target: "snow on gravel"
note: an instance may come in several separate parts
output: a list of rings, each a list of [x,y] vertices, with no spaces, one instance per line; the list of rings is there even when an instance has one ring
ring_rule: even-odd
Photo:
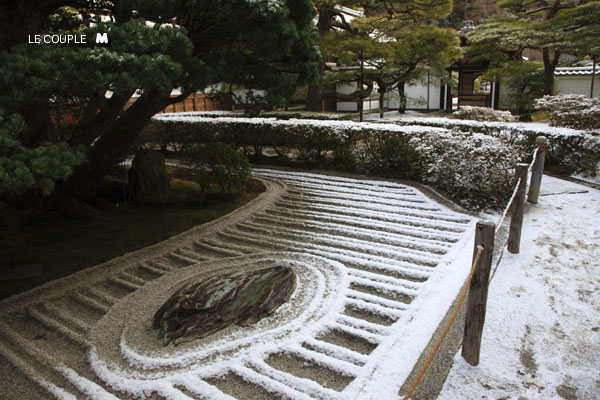
[[[243,399],[232,376],[283,398],[341,400],[398,399],[398,392],[466,279],[471,262],[474,218],[445,208],[410,186],[391,182],[256,168],[254,174],[277,181],[268,183],[271,189],[254,202],[214,223],[199,227],[150,249],[117,259],[108,267],[99,266],[78,274],[49,284],[27,294],[3,301],[0,310],[0,357],[19,361],[14,373],[28,375],[57,398],[69,398],[71,392],[94,398],[111,398],[113,392],[139,398],[152,394],[169,398]],[[506,253],[491,284],[480,366],[471,368],[458,354],[439,399],[595,399],[600,391],[600,268],[600,191],[544,176],[539,204],[528,208],[519,256]],[[164,349],[144,326],[172,291],[185,281],[220,271],[261,268],[281,264],[294,268],[299,282],[292,298],[273,315],[248,328],[232,327],[210,340]],[[298,366],[283,366],[269,359],[279,355],[305,360]],[[101,313],[90,325],[71,325],[73,312],[83,321]],[[331,380],[332,387],[302,374],[312,368],[314,376]],[[48,340],[37,340],[41,325],[48,326]],[[152,271],[161,278],[146,275],[133,276],[140,270]],[[96,309],[95,315],[84,308],[85,303]],[[336,338],[326,339],[331,332],[342,333]]]
[[[28,377],[59,398],[143,398],[150,395],[160,398],[247,399],[248,386],[271,393],[271,398],[343,400],[397,399],[398,392],[467,277],[471,255],[474,217],[447,209],[411,186],[388,181],[256,168],[253,174],[267,179],[269,190],[247,205],[229,215],[151,247],[54,282],[33,291],[2,302],[0,309],[0,356],[15,361],[14,378],[22,380]],[[185,282],[227,271],[253,270],[282,264],[293,269],[297,278],[293,297],[272,315],[248,327],[231,326],[203,340],[163,348],[149,324],[155,312],[173,292]]]
[[[544,175],[539,204],[531,206],[525,216],[520,255],[506,253],[490,285],[486,319],[483,335],[480,366],[469,366],[457,353],[454,365],[438,398],[442,400],[467,399],[600,399],[600,260],[600,191]]]

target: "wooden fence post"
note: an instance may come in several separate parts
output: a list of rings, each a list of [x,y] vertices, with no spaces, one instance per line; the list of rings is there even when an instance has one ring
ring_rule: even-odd
[[[468,295],[464,331],[464,335],[461,356],[471,365],[475,366],[479,364],[479,360],[482,334],[485,318],[488,288],[491,264],[494,247],[495,228],[495,224],[487,221],[479,221],[476,226],[474,246],[473,261],[474,262],[480,245],[483,246],[483,251],[480,257],[471,281]]]
[[[533,166],[529,190],[527,198],[528,202],[535,204],[537,204],[539,195],[542,178],[543,173],[548,141],[546,137],[540,136],[535,139],[535,144],[538,150]]]
[[[512,253],[517,255],[520,251],[520,241],[523,221],[525,197],[525,191],[527,182],[528,164],[518,163],[516,167],[515,176],[516,181],[520,180],[519,186],[511,209],[511,217],[508,240],[508,250]]]

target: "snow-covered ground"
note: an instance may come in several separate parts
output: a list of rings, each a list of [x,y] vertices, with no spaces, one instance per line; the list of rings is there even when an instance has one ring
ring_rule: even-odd
[[[596,184],[600,184],[600,162],[596,168],[597,174],[596,176],[592,176],[580,174],[573,175],[572,177],[588,182]]]
[[[539,203],[531,206],[525,216],[520,254],[513,255],[505,251],[503,259],[490,285],[486,320],[483,335],[480,366],[472,367],[462,359],[459,351],[439,398],[443,400],[468,399],[600,399],[600,251],[600,191],[544,175]]]

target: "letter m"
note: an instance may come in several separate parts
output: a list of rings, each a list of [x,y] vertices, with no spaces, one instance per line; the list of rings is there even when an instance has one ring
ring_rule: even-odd
[[[108,37],[106,32],[104,33],[97,33],[96,38],[96,43],[108,43]]]

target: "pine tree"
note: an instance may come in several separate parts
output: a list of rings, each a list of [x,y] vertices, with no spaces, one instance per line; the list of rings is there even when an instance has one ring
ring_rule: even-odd
[[[45,1],[0,2],[0,109],[6,121],[24,121],[19,130],[3,127],[2,136],[18,142],[4,143],[5,149],[19,147],[41,151],[48,158],[39,169],[48,169],[57,162],[67,168],[60,172],[34,173],[0,186],[0,196],[6,198],[10,188],[12,200],[32,201],[38,196],[48,196],[51,186],[46,179],[55,181],[56,192],[47,201],[63,197],[87,200],[94,196],[106,173],[129,154],[141,129],[155,113],[201,89],[220,82],[230,82],[256,88],[269,87],[283,74],[294,77],[297,82],[308,81],[315,73],[317,55],[314,48],[312,19],[315,11],[310,0],[285,0],[274,2],[270,0],[153,0],[53,0]],[[28,43],[28,34],[85,34],[89,41],[106,31],[111,42],[109,47],[91,45],[37,45]],[[123,108],[136,91],[140,96],[128,109]],[[172,88],[180,88],[181,96],[170,98]],[[12,158],[12,152],[0,149],[3,158]],[[43,151],[44,147],[51,144],[61,151]]]
[[[374,31],[371,35],[381,42],[388,50],[384,57],[377,58],[370,60],[368,64],[373,68],[370,76],[378,84],[380,99],[380,117],[383,117],[384,99],[386,91],[396,88],[400,96],[400,104],[399,111],[404,112],[406,101],[404,90],[405,85],[412,83],[422,78],[429,73],[441,75],[445,68],[457,61],[462,55],[459,46],[458,38],[454,30],[441,28],[431,24],[407,25],[397,20],[389,22],[376,21],[373,25]]]
[[[353,101],[358,101],[360,118],[362,122],[362,108],[363,100],[371,95],[375,81],[378,86],[381,115],[383,111],[385,93],[397,86],[402,102],[404,85],[419,79],[429,71],[438,71],[451,64],[459,58],[458,38],[455,31],[438,27],[430,22],[449,12],[449,3],[433,2],[430,8],[425,7],[423,3],[414,3],[415,9],[406,9],[394,8],[393,12],[400,13],[392,18],[378,16],[355,19],[347,30],[334,30],[322,36],[319,42],[322,53],[347,68],[329,73],[329,81],[334,83],[351,82],[359,82],[356,92],[346,95],[336,95],[338,99],[343,98]]]
[[[388,0],[315,0],[315,5],[318,10],[318,17],[317,28],[320,39],[329,40],[324,37],[333,31],[344,32],[348,34],[355,34],[359,33],[353,25],[336,6],[342,6],[363,9],[367,17],[372,16],[385,20],[395,19],[403,21],[405,25],[413,25],[425,22],[430,23],[448,15],[452,10],[452,0],[410,0],[406,1]],[[326,70],[325,65],[328,55],[322,49],[321,54],[322,58],[319,67],[319,78],[316,83],[309,86],[306,103],[306,109],[313,111],[321,111],[321,103],[323,96],[323,79]]]
[[[595,74],[595,68],[600,58],[600,1],[588,1],[582,2],[579,6],[572,8],[560,10],[552,22],[545,24],[544,29],[559,31],[565,33],[561,36],[561,40],[554,45],[563,51],[577,56],[581,58],[588,57],[592,60],[592,72],[590,90],[590,97],[593,97]]]
[[[513,59],[525,49],[541,50],[544,68],[544,94],[552,95],[554,86],[554,71],[558,65],[561,54],[567,49],[563,44],[570,41],[571,31],[567,22],[569,18],[597,1],[544,0],[533,1],[525,0],[505,0],[498,2],[498,7],[502,10],[502,14],[496,15],[487,22],[468,34],[469,45],[478,45],[483,54],[492,50],[496,55],[500,52],[511,54]],[[475,54],[474,49],[469,52]]]

